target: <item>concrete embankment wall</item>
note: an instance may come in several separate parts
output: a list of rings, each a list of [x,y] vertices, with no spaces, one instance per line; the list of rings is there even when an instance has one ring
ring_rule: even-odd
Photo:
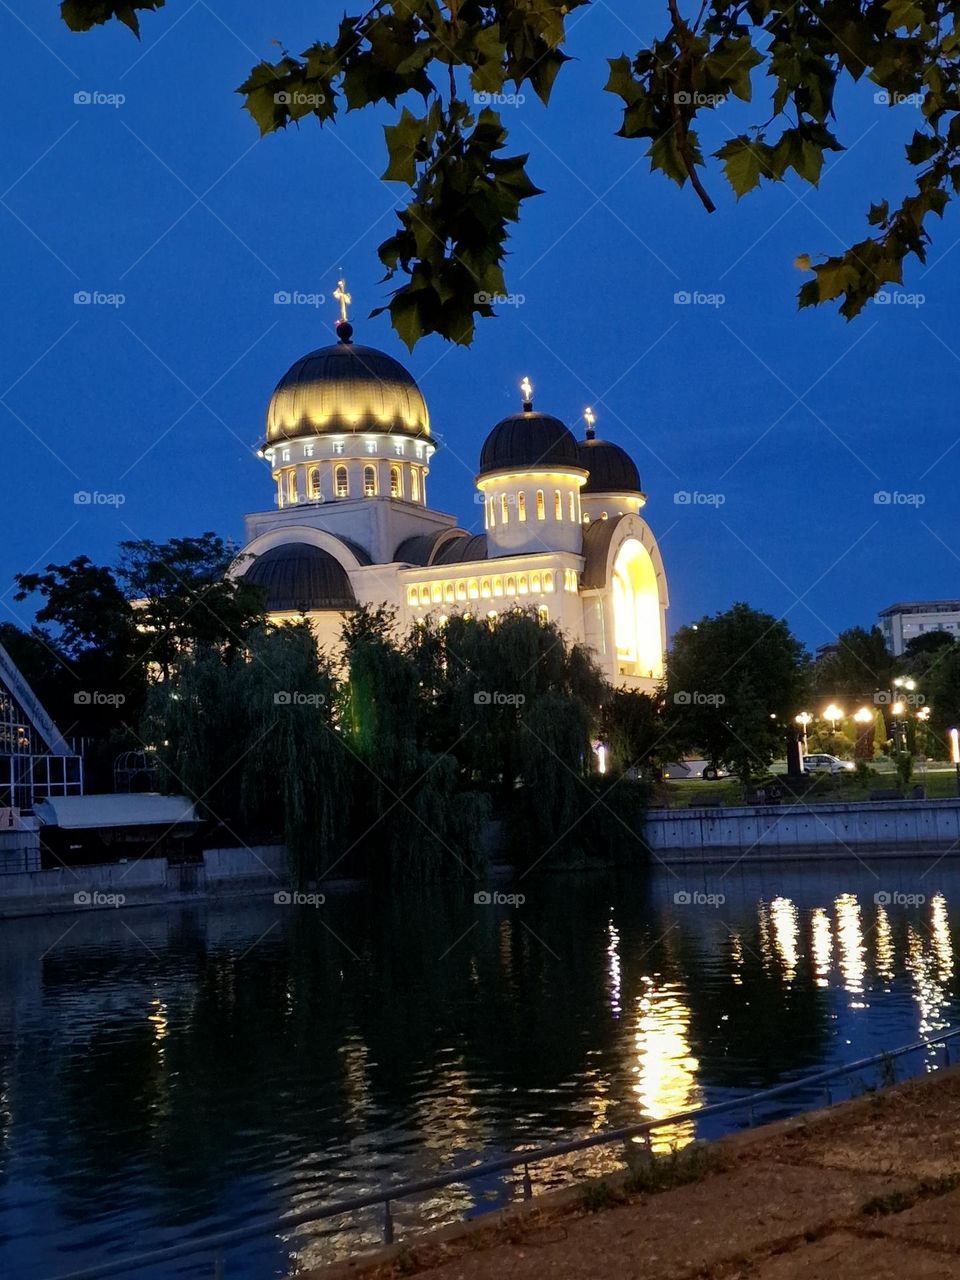
[[[111,909],[242,893],[273,892],[288,886],[286,851],[281,845],[204,850],[202,864],[182,866],[169,864],[166,859],[146,858],[125,863],[103,864],[0,874],[0,917],[96,908]]]
[[[645,842],[659,861],[671,863],[724,862],[741,858],[749,861],[860,857],[864,855],[898,857],[933,853],[960,854],[960,799],[923,801],[904,800],[815,805],[786,803],[778,806],[708,807],[680,810],[652,809],[647,812],[644,828]]]

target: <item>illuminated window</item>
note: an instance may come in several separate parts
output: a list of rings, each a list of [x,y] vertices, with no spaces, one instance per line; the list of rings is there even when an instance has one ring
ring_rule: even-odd
[[[412,605],[417,605],[419,600],[417,588],[415,586],[411,586],[408,590],[407,595],[408,603]]]
[[[404,444],[401,440],[395,443],[395,454],[402,457],[404,454]]]
[[[539,573],[532,574],[531,583],[531,590],[538,593],[541,589],[541,579]]]
[[[342,441],[334,441],[332,447],[332,452],[335,454],[343,454],[344,449],[344,445]]]
[[[442,600],[442,584],[438,583],[433,583],[431,587],[431,598],[432,602],[437,603]]]
[[[461,601],[466,600],[467,596],[466,582],[460,581],[456,585],[456,598]]]
[[[526,575],[521,575],[518,580],[518,589],[520,594],[528,594],[528,579]]]
[[[335,468],[335,493],[337,498],[346,498],[349,494],[348,474],[346,466],[340,465]]]
[[[487,499],[489,527],[493,528],[496,524],[495,515],[495,508],[494,499],[492,498]]]
[[[541,625],[545,625],[549,620],[549,609],[545,606],[537,606],[537,616]]]
[[[468,584],[468,594],[470,599],[474,600],[479,598],[479,586],[476,579],[471,579]]]
[[[491,584],[490,579],[486,578],[481,580],[480,589],[481,596],[485,598],[489,598],[491,594]]]
[[[545,511],[544,494],[542,490],[537,490],[536,495],[536,507],[537,519],[541,521],[545,519]]]
[[[663,669],[659,592],[655,568],[648,552],[637,539],[628,539],[623,545],[615,560],[613,574],[614,634],[618,663],[626,673],[660,679]]]
[[[453,603],[455,600],[455,592],[454,585],[451,581],[444,584],[444,598],[447,603]]]
[[[525,497],[525,492],[519,492],[517,496],[518,519],[521,523],[526,521]]]
[[[543,590],[546,592],[553,592],[554,588],[554,577],[553,573],[548,571],[543,574]]]
[[[555,490],[554,495],[554,519],[558,521],[562,520],[562,498],[560,490]]]
[[[278,476],[276,480],[277,486],[277,504],[281,509],[284,505],[283,482],[282,476]]]
[[[500,511],[501,521],[505,526],[508,522],[508,496],[505,494],[501,494],[500,503]]]
[[[427,501],[426,482],[426,473],[424,470],[421,474],[421,494],[423,503],[425,506]]]
[[[402,481],[401,470],[399,466],[391,466],[390,471],[390,495],[393,499],[402,497]]]
[[[314,446],[312,443],[304,444],[303,451],[304,458],[312,458],[314,455]]]
[[[416,455],[418,459],[423,457],[423,445],[418,443],[416,446]]]
[[[288,447],[282,451],[282,461],[286,462],[290,462],[290,451]]]
[[[317,500],[321,497],[320,478],[320,472],[318,467],[311,467],[308,473],[308,495],[311,500]]]
[[[420,499],[420,489],[419,468],[411,468],[411,500],[417,503]]]
[[[493,596],[498,597],[503,595],[503,581],[501,577],[495,577],[493,584]]]
[[[368,454],[375,454],[377,451],[377,442],[374,440],[368,440],[366,443],[366,450]]]
[[[426,585],[421,585],[420,590],[420,601],[423,605],[429,603],[430,599],[430,588]]]
[[[298,502],[297,487],[296,470],[292,468],[287,473],[287,499],[290,504],[294,504]]]
[[[569,520],[572,522],[576,522],[576,495],[572,490],[569,494]]]
[[[506,580],[506,595],[516,595],[516,579],[512,576],[508,576]]]
[[[376,476],[376,469],[370,465],[364,466],[363,477],[363,491],[365,497],[369,497],[376,496],[377,489]]]

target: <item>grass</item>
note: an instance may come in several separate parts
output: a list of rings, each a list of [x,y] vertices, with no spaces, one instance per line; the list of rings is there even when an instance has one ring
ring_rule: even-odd
[[[693,803],[720,804],[725,807],[743,804],[743,790],[740,782],[732,777],[713,781],[698,779],[671,780],[662,784],[653,802],[672,808],[687,808]],[[822,803],[868,800],[872,791],[899,787],[896,772],[887,762],[881,760],[872,766],[876,774],[863,780],[852,773],[822,777],[816,791],[810,798],[811,802]],[[924,786],[927,799],[955,798],[958,794],[956,772],[951,764],[932,763],[925,767],[917,767],[905,794],[909,795],[914,784]],[[784,803],[790,802],[785,795]]]
[[[650,1155],[644,1145],[628,1144],[626,1156],[630,1171],[628,1176],[622,1184],[615,1186],[603,1179],[585,1184],[582,1189],[582,1205],[589,1213],[598,1212],[622,1203],[632,1194],[656,1194],[695,1182],[723,1168],[722,1158],[715,1148],[702,1144],[694,1144],[682,1150],[672,1149],[669,1153]]]

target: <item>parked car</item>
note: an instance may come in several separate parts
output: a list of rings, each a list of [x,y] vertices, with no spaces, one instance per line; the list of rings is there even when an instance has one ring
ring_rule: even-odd
[[[669,763],[664,766],[664,776],[668,779],[676,780],[697,778],[707,780],[713,780],[730,776],[729,771],[720,766],[715,766],[703,759],[688,759],[683,761]]]
[[[853,762],[842,760],[835,756],[823,753],[817,753],[803,756],[803,766],[804,772],[809,773],[823,772],[833,774],[854,771],[856,766]]]

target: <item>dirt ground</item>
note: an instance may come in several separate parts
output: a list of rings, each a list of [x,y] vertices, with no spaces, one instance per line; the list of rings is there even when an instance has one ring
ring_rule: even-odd
[[[414,1275],[429,1280],[686,1280],[954,1280],[960,1280],[960,1068],[951,1068],[808,1116],[760,1129],[639,1168],[638,1172],[549,1195],[438,1233],[406,1238],[387,1249],[309,1273],[309,1280],[385,1280]]]

